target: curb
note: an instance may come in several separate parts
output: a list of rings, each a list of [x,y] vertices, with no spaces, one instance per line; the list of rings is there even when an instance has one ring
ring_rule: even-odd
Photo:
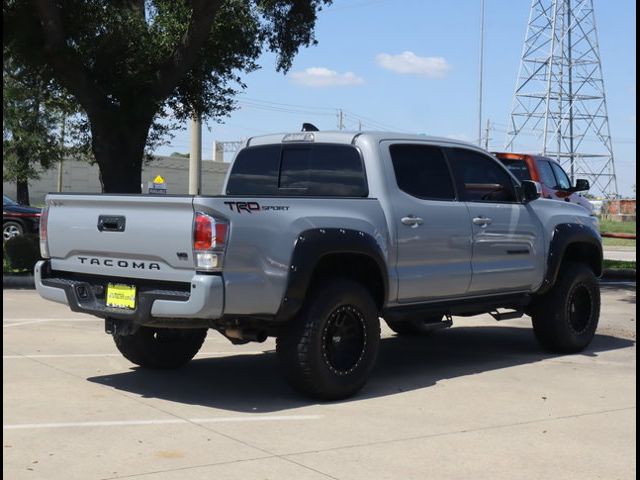
[[[14,289],[35,289],[35,283],[33,275],[3,275],[3,291],[5,288]]]
[[[605,281],[610,279],[619,280],[631,280],[636,281],[636,269],[604,269],[601,280]]]

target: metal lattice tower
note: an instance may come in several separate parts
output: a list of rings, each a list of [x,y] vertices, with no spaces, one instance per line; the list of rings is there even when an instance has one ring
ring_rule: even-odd
[[[518,152],[518,145],[538,145],[538,153],[558,159],[569,173],[573,182],[577,177],[590,179],[592,192],[609,196],[618,194],[617,184],[598,40],[593,4],[593,0],[533,0],[522,56],[509,127],[506,149]]]

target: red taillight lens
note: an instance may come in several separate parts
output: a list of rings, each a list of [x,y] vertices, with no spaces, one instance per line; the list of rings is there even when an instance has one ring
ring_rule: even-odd
[[[200,213],[197,213],[195,218],[194,229],[194,250],[210,250],[215,244],[215,237],[213,237],[212,224],[215,224],[213,218],[208,215]]]
[[[228,223],[215,222],[215,231],[214,246],[219,247],[224,247],[226,242],[228,227]]]

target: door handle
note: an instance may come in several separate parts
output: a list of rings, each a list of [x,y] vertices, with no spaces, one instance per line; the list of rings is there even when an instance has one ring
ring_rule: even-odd
[[[412,215],[408,215],[410,216],[404,217],[401,220],[402,224],[416,228],[420,225],[423,224],[423,219]]]
[[[490,218],[480,216],[482,217],[477,217],[473,218],[473,223],[480,226],[485,227],[493,222]]]

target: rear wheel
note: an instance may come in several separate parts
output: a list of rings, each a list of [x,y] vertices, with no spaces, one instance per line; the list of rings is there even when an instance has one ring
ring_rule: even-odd
[[[398,321],[384,319],[386,322],[390,329],[400,336],[425,336],[429,335],[439,328],[443,327],[442,315],[432,316],[423,318]]]
[[[600,311],[600,291],[598,282],[592,270],[586,265],[572,262],[564,264],[554,287],[545,295],[537,299],[532,309],[532,321],[536,338],[545,349],[553,352],[564,353],[574,353],[582,350],[589,345],[595,333],[598,324]]]
[[[168,369],[180,367],[189,362],[197,353],[201,347],[207,334],[207,329],[187,329],[155,328],[142,326],[133,335],[113,335],[116,346],[125,358],[142,367],[158,369]]]
[[[322,284],[313,290],[301,312],[277,337],[277,353],[286,378],[295,389],[307,395],[324,400],[336,400],[351,396],[364,386],[374,365],[379,348],[380,332],[377,307],[370,293],[357,282],[344,279]]]

